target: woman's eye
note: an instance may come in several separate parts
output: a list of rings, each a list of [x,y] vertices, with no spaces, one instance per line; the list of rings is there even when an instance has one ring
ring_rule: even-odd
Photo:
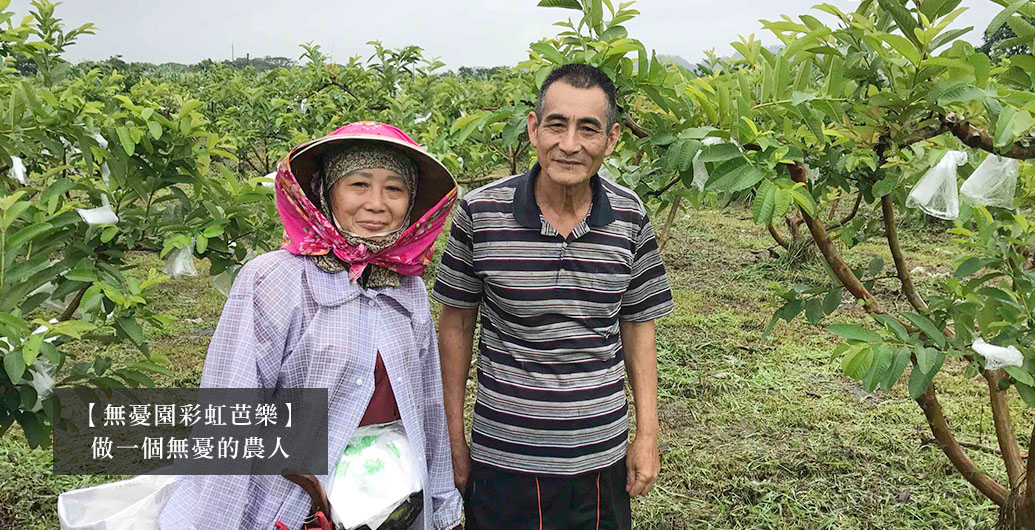
[[[392,192],[396,193],[400,193],[406,191],[400,187],[394,186],[389,186],[387,189]]]
[[[350,184],[351,187],[366,187],[369,185],[365,182],[358,181]]]

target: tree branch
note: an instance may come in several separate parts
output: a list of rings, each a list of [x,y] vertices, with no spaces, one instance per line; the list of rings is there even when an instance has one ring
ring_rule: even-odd
[[[963,120],[954,112],[942,117],[942,122],[945,127],[949,131],[961,141],[970,147],[1012,158],[1022,160],[1035,158],[1035,147],[1027,139],[1012,144],[1001,150],[996,150],[992,135],[986,131],[973,126],[968,122]]]
[[[774,225],[768,223],[767,228],[770,234],[776,243],[785,249],[789,249],[789,244],[786,239],[777,230]]]
[[[971,449],[999,456],[1003,455],[1002,454],[1001,450],[997,448],[988,446],[973,442],[959,441],[960,446],[967,449]],[[936,439],[931,435],[924,433],[920,433],[920,440],[922,445],[937,445]],[[1021,458],[1027,460],[1029,456],[1027,452],[1021,452]]]
[[[658,251],[661,252],[669,239],[669,233],[672,225],[678,213],[680,204],[682,197],[678,194],[673,201],[662,233],[662,238],[659,244]]]
[[[633,120],[629,114],[623,112],[622,122],[633,134],[639,138],[645,138],[649,136],[649,133],[641,127]]]
[[[924,313],[927,309],[927,304],[920,296],[913,282],[898,239],[895,219],[894,206],[891,195],[889,194],[881,197],[882,214],[888,243],[903,293],[909,302],[917,311]]]
[[[76,295],[66,308],[64,312],[58,317],[58,321],[62,322],[70,319],[78,308],[83,298],[86,291],[88,290],[89,286],[85,286],[78,291]]]
[[[814,218],[799,208],[802,218],[812,234],[814,240],[834,274],[842,284],[853,296],[862,301],[866,310],[871,313],[886,313],[870,292],[854,274],[831,240],[827,231],[821,220]],[[798,162],[789,166],[792,179],[807,185],[806,171],[803,163]]]
[[[1029,458],[1026,467],[1026,492],[1027,502],[1029,506],[1035,503],[1035,458]],[[1028,451],[1030,456],[1030,454],[1033,448],[1035,448],[1035,426],[1033,426],[1033,431],[1029,441]]]
[[[862,200],[862,193],[858,193],[852,209],[846,216],[833,226],[828,227],[828,231],[839,229],[854,219],[859,212]]]
[[[949,427],[935,393],[933,382],[916,401],[924,412],[928,422],[939,446],[963,477],[991,500],[1000,506],[1004,505],[1009,495],[1009,491],[978,468],[974,462],[965,454]],[[1031,461],[1035,459],[1029,459],[1029,466]]]
[[[987,382],[990,394],[991,407],[993,415],[993,420],[997,438],[1005,465],[1011,490],[1018,488],[1024,479],[1024,465],[1022,461],[1021,452],[1014,433],[1009,409],[1007,402],[1007,392],[999,390],[999,382],[1005,375],[1004,370],[985,370],[982,374]]]
[[[666,184],[663,188],[646,194],[649,197],[662,195],[681,180],[681,176],[676,176],[673,180]]]

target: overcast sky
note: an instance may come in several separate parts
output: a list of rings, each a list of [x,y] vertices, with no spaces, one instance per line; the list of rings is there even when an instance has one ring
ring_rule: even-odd
[[[92,21],[97,27],[97,34],[84,37],[67,53],[67,60],[104,59],[117,54],[130,61],[193,63],[208,58],[219,60],[231,58],[231,45],[236,55],[299,57],[299,44],[310,41],[321,45],[336,61],[343,62],[355,54],[365,59],[372,53],[366,41],[378,39],[391,48],[414,44],[424,47],[426,57],[439,57],[451,70],[464,66],[513,65],[527,58],[527,44],[543,37],[553,37],[560,29],[551,24],[579,14],[574,11],[536,7],[536,0],[381,0],[377,1],[329,0],[66,0],[55,12],[70,27]],[[760,28],[759,20],[809,13],[829,21],[827,15],[811,9],[816,0],[641,0],[634,5],[642,14],[625,25],[632,36],[662,54],[679,55],[693,63],[703,57],[705,50],[713,48],[723,56],[733,53],[728,43],[740,35],[755,33],[768,45],[778,42]],[[971,8],[954,25],[976,27],[966,38],[980,44],[982,31],[1001,8],[988,0],[964,0],[962,6]],[[10,6],[19,16],[29,13],[30,0],[14,0]],[[846,11],[854,9],[858,0],[826,0]]]

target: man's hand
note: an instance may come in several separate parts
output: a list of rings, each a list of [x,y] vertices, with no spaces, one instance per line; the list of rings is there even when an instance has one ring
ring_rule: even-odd
[[[649,436],[641,436],[637,435],[630,447],[626,461],[628,475],[626,485],[626,490],[630,497],[636,497],[647,494],[654,486],[660,471],[660,458],[656,438]]]
[[[456,487],[463,496],[466,491],[466,486],[469,476],[471,463],[469,446],[466,441],[456,442],[451,442],[452,464],[453,468],[454,482]]]
[[[626,490],[631,497],[643,496],[652,489],[660,471],[660,458],[657,446],[657,436],[659,429],[657,410],[657,358],[655,338],[656,327],[654,321],[644,322],[621,322],[620,329],[622,343],[626,356],[626,368],[628,372],[636,411],[636,437],[630,447],[626,462],[628,474],[626,486]]]

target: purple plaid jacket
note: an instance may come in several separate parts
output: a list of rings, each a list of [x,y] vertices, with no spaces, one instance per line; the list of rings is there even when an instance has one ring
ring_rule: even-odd
[[[382,355],[408,438],[415,453],[423,464],[424,510],[411,529],[446,530],[459,525],[463,504],[453,481],[449,442],[445,423],[439,357],[426,288],[420,277],[403,276],[401,288],[365,290],[348,282],[348,274],[325,274],[308,258],[280,250],[259,256],[241,268],[207,352],[201,386],[238,388],[277,387],[328,388],[329,407],[328,457],[332,469],[365,411],[374,388],[374,367],[378,351]],[[310,500],[301,488],[276,475],[236,476],[181,476],[177,490],[161,513],[160,528],[181,530],[223,528],[270,530],[278,520],[295,530],[310,510]],[[327,487],[330,475],[317,477]]]

